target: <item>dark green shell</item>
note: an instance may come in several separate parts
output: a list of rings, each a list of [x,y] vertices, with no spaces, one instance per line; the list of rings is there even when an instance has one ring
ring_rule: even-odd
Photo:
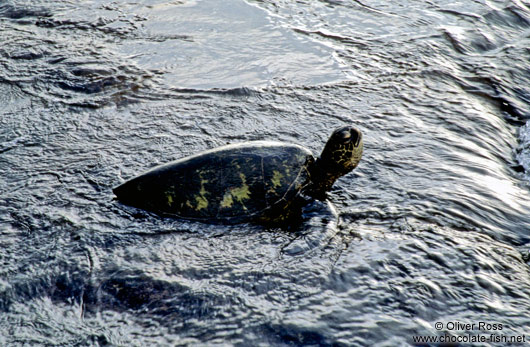
[[[237,222],[255,220],[267,221],[280,220],[288,216],[293,203],[305,185],[309,183],[307,167],[314,159],[310,151],[300,146],[273,142],[250,142],[241,144],[225,146],[166,164],[158,167],[115,188],[114,192],[120,200],[127,204],[160,213],[191,219],[225,222]]]

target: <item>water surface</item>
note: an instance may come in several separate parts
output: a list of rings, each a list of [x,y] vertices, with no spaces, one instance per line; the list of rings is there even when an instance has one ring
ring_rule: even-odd
[[[380,345],[409,345],[414,335],[440,335],[435,322],[502,323],[507,336],[528,334],[530,301],[528,254],[530,222],[529,165],[530,73],[530,4],[525,1],[248,1],[145,1],[133,2],[6,1],[0,5],[0,98],[3,106],[0,119],[0,330],[1,345]],[[357,170],[339,180],[329,195],[340,219],[331,222],[315,211],[298,230],[289,232],[254,225],[218,226],[161,218],[113,201],[112,188],[150,167],[220,145],[251,140],[275,140],[301,144],[318,155],[333,128],[346,123],[359,127],[364,133],[365,155]],[[479,331],[446,331],[458,337]]]

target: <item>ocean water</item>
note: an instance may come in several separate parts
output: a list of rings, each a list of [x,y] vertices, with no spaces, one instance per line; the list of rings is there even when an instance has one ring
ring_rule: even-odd
[[[418,336],[471,345],[508,345],[510,338],[530,340],[530,17],[530,2],[517,0],[433,1],[210,1],[8,1],[0,4],[0,346],[84,346],[209,345],[264,346],[394,346],[420,344]],[[364,131],[365,154],[358,168],[335,184],[328,198],[339,217],[331,221],[315,209],[297,229],[288,231],[256,225],[219,226],[160,217],[116,202],[111,188],[151,167],[224,144],[255,140],[273,140],[301,144],[318,155],[334,127],[350,123]]]

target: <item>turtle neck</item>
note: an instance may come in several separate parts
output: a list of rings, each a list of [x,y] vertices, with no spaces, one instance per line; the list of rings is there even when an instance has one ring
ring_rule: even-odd
[[[330,190],[337,179],[351,171],[350,169],[345,172],[344,167],[338,165],[333,162],[327,162],[320,158],[319,158],[309,166],[310,183],[306,189],[306,193],[317,200],[326,200],[326,193]]]

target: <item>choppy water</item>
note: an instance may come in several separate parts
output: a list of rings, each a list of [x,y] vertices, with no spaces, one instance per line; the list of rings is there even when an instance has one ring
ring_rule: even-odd
[[[504,324],[502,334],[530,338],[530,270],[528,266],[530,235],[530,51],[530,3],[526,1],[260,1],[93,1],[3,1],[0,5],[0,288],[0,345],[279,345],[408,345],[414,335],[495,333],[447,329],[447,322]],[[341,219],[327,223],[315,214],[296,233],[250,225],[216,226],[160,218],[114,202],[111,188],[152,166],[222,144],[261,139],[296,142],[318,153],[334,127],[351,122],[364,131],[365,155],[358,169],[338,182],[329,196]],[[436,321],[445,324],[442,331],[435,330]]]

